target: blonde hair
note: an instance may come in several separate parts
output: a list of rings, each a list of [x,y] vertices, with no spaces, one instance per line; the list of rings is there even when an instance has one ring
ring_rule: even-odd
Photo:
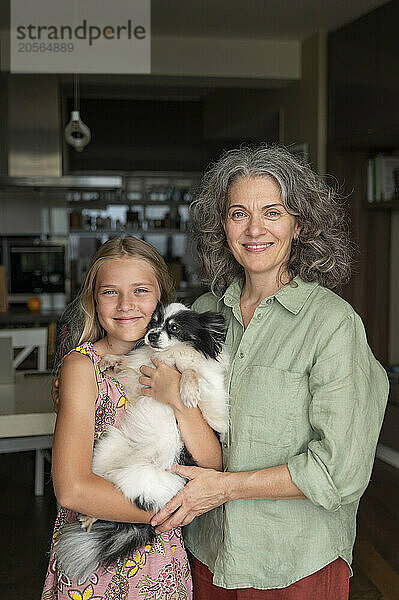
[[[110,239],[101,246],[93,257],[78,297],[66,308],[60,323],[59,342],[57,346],[57,354],[54,369],[58,369],[64,355],[78,345],[87,342],[94,342],[105,336],[105,332],[100,323],[97,315],[95,294],[96,280],[100,267],[108,260],[130,257],[145,261],[152,269],[156,277],[160,290],[160,302],[165,303],[170,303],[173,283],[166,264],[159,252],[150,244],[142,240],[131,237],[116,237]]]

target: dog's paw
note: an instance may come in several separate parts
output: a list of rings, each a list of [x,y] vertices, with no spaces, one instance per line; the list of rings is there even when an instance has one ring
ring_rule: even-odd
[[[112,369],[118,364],[119,356],[111,355],[107,355],[103,356],[98,365],[101,372],[105,371],[108,369]]]
[[[105,355],[99,363],[99,367],[100,371],[104,372],[108,369],[112,369],[115,375],[125,370],[127,366],[127,360],[125,356]]]
[[[149,511],[154,512],[156,512],[158,508],[158,504],[154,501],[146,498],[142,495],[134,499],[134,502],[139,509],[149,512]]]
[[[87,515],[79,514],[78,513],[77,519],[80,523],[82,529],[89,533],[91,530],[92,526],[97,519],[95,517],[91,517]]]
[[[180,383],[180,393],[181,399],[184,405],[188,407],[193,407],[197,406],[200,398],[200,394],[198,378],[197,374],[192,369],[187,369],[182,372]]]
[[[135,482],[135,489],[129,490],[129,494],[124,493],[128,499],[135,503],[140,508],[147,511],[157,512],[183,488],[188,481],[175,473],[156,468],[150,467],[142,472],[143,478],[138,477]]]

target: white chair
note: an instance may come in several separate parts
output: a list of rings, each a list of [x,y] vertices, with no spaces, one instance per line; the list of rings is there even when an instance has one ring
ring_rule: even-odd
[[[42,371],[46,370],[47,364],[47,328],[40,327],[42,328],[8,329],[0,329],[0,337],[7,337],[12,339],[12,347],[16,349],[22,349],[13,360],[14,370],[28,357],[37,346],[38,350],[38,370]]]
[[[6,329],[0,329],[0,337],[6,337],[11,339],[12,349],[21,349],[13,360],[13,366],[14,370],[32,353],[35,348],[38,348],[38,352],[37,371],[45,371],[47,367],[47,328],[36,328]],[[0,452],[6,452],[21,451],[31,449],[35,449],[35,496],[41,496],[44,492],[44,459],[51,460],[49,450],[52,446],[52,436],[35,436],[30,443],[34,445],[27,447],[22,442],[28,442],[28,440],[22,438],[21,445],[16,444],[15,440],[11,440],[10,444],[0,448]]]

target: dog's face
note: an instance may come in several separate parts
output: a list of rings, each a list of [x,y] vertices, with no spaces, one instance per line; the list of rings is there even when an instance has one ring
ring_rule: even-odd
[[[178,343],[187,343],[208,358],[216,359],[222,349],[225,336],[224,319],[220,314],[212,312],[196,313],[180,303],[173,303],[165,306],[158,303],[150,321],[143,342],[156,350],[162,350],[170,347]]]

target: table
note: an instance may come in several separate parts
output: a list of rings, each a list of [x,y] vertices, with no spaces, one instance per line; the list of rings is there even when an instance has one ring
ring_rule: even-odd
[[[45,451],[52,447],[53,434],[56,416],[53,410],[53,404],[51,398],[51,388],[52,376],[49,372],[27,371],[16,372],[15,384],[0,384],[0,453],[34,450],[36,451],[35,466],[35,496],[43,495],[44,489],[44,467]]]

